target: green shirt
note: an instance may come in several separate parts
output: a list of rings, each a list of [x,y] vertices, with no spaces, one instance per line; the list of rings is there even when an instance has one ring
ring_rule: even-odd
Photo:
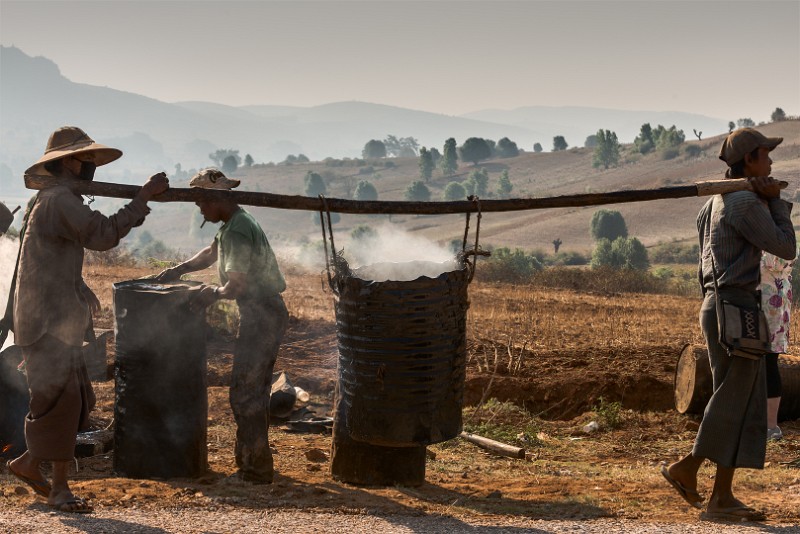
[[[246,273],[248,289],[243,298],[274,295],[284,291],[286,285],[275,256],[262,229],[253,216],[243,209],[239,209],[220,229],[215,236],[218,254],[218,264],[220,281],[224,285],[229,281],[229,272]]]

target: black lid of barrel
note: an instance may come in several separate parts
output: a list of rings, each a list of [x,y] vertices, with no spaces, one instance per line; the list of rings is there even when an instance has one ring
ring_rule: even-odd
[[[414,447],[445,441],[458,436],[462,428],[462,408],[466,361],[466,312],[468,308],[467,289],[469,281],[469,270],[459,262],[436,263],[419,261],[402,264],[374,264],[337,277],[335,283],[337,297],[335,302],[339,355],[339,392],[347,409],[347,425],[352,439],[370,444],[394,447]],[[401,272],[408,270],[426,275],[405,279]]]
[[[198,476],[207,470],[207,416],[205,319],[203,313],[191,312],[188,304],[202,284],[195,282],[183,282],[172,284],[159,284],[150,279],[114,283],[115,334],[116,338],[115,389],[115,440],[114,469],[117,473],[134,478],[169,478]]]

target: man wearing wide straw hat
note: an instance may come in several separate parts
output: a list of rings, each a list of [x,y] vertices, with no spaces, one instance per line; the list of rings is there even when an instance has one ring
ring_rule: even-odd
[[[765,358],[752,359],[730,354],[720,342],[716,302],[717,296],[735,305],[756,308],[760,300],[758,293],[762,250],[788,260],[796,256],[796,236],[790,216],[792,204],[780,199],[779,182],[770,177],[771,165],[770,152],[782,142],[782,138],[770,138],[753,129],[745,128],[731,133],[724,142],[719,157],[729,166],[725,178],[748,178],[754,190],[729,193],[712,197],[701,210],[697,219],[700,247],[699,277],[704,296],[700,314],[700,322],[707,345],[713,383],[713,394],[707,405],[691,453],[662,470],[663,475],[686,502],[701,509],[702,498],[697,487],[697,471],[706,458],[716,464],[713,489],[705,513],[709,519],[758,521],[766,518],[762,512],[745,505],[733,495],[732,484],[736,468],[763,468],[767,442],[767,384]]]
[[[73,458],[77,431],[86,426],[94,397],[80,350],[91,323],[91,313],[99,311],[100,301],[82,280],[83,249],[106,250],[113,248],[135,226],[141,224],[149,211],[146,202],[169,187],[165,173],[152,175],[131,202],[109,217],[91,209],[65,185],[74,180],[92,180],[96,167],[112,162],[123,154],[120,150],[95,143],[85,132],[75,127],[62,127],[50,136],[45,153],[25,174],[55,175],[58,183],[39,192],[31,202],[20,232],[20,251],[14,283],[13,303],[13,328],[16,344],[22,347],[30,396],[29,412],[25,421],[27,452],[7,464],[11,473],[29,485],[53,507],[64,512],[86,513],[93,511],[90,504],[72,493],[67,480],[68,468]],[[41,473],[40,464],[46,461],[53,462],[52,486]],[[7,309],[5,324],[12,311]]]
[[[259,484],[271,483],[274,475],[272,457],[268,443],[269,409],[272,375],[280,344],[288,322],[288,313],[281,295],[286,285],[274,254],[262,229],[252,216],[233,201],[203,201],[196,202],[204,218],[211,222],[224,222],[213,242],[188,261],[160,273],[158,280],[165,282],[178,280],[181,275],[204,269],[217,262],[221,287],[204,287],[192,305],[200,310],[219,299],[235,299],[239,309],[240,319],[235,348],[230,390],[230,402],[237,425],[235,456],[238,472],[236,476],[243,480]],[[238,186],[240,181],[230,179],[217,169],[205,169],[192,178],[189,185],[195,188],[229,190]]]

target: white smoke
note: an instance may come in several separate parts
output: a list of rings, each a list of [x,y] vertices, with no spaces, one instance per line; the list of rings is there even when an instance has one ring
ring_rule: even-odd
[[[352,267],[357,267],[386,262],[398,263],[418,261],[425,261],[439,263],[452,260],[455,255],[452,251],[422,236],[412,234],[387,224],[372,229],[369,236],[359,239],[350,239],[349,243],[345,245],[344,255]]]
[[[16,263],[19,245],[19,241],[0,235],[0,318],[4,315],[6,308],[10,287]],[[2,348],[6,347],[13,344],[13,333],[9,333],[8,338]]]

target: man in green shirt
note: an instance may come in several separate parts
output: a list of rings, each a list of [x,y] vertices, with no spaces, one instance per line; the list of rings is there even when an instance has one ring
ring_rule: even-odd
[[[162,282],[177,281],[181,275],[205,269],[217,261],[221,286],[205,286],[192,304],[197,309],[203,309],[218,299],[236,299],[240,315],[239,329],[234,350],[234,358],[230,391],[230,400],[237,426],[235,454],[239,477],[246,481],[263,484],[272,482],[274,473],[272,457],[268,443],[269,409],[272,374],[278,351],[288,320],[288,313],[281,295],[286,285],[274,254],[262,229],[249,213],[233,201],[198,201],[197,204],[206,221],[224,223],[216,235],[213,243],[182,264],[161,272],[157,279]],[[204,169],[191,179],[190,187],[227,190],[237,187],[240,182],[228,178],[217,169]]]

